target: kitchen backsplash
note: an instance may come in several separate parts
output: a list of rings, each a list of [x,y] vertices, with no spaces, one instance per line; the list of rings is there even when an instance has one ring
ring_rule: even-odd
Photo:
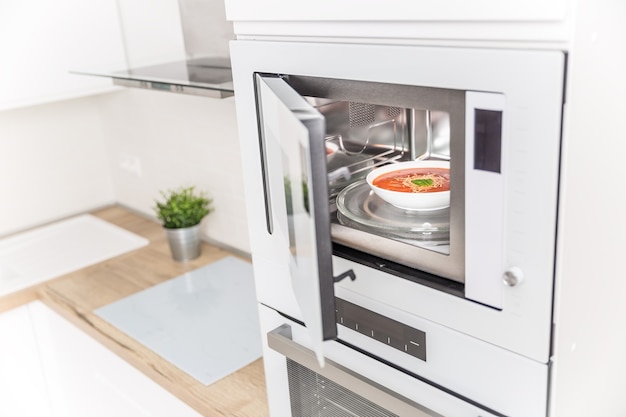
[[[115,202],[115,193],[106,153],[105,140],[101,125],[101,117],[97,104],[101,96],[93,96],[0,112],[0,212],[0,237]]]
[[[239,153],[234,99],[219,100],[154,91],[124,89],[117,92],[0,113],[0,190],[3,195],[0,206],[0,237],[48,222],[116,202],[156,219],[153,209],[155,199],[159,197],[159,191],[184,185],[194,185],[207,191],[213,199],[215,210],[202,223],[205,238],[248,253],[249,244],[242,186],[243,177]]]
[[[215,210],[204,220],[203,229],[206,238],[249,253],[247,225],[242,187],[243,177],[239,151],[234,98],[222,100],[153,91],[129,89],[122,92],[101,97],[100,103],[102,122],[117,203],[154,217],[153,207],[160,190],[175,188],[181,185],[195,185],[200,189],[206,190],[213,199]]]

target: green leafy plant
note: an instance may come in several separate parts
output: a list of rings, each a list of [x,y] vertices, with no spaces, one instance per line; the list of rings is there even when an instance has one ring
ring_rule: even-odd
[[[164,227],[170,229],[175,229],[189,227],[199,224],[204,217],[213,211],[212,201],[205,192],[196,192],[194,186],[189,187],[181,187],[175,190],[169,190],[165,192],[160,192],[165,202],[156,201],[156,205],[155,209],[158,219],[162,221]]]
[[[434,183],[433,179],[429,178],[420,178],[410,181],[414,184],[418,186],[425,187],[432,186]]]

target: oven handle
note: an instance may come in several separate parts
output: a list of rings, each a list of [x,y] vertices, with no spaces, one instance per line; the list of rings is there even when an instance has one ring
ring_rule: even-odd
[[[284,324],[267,334],[268,344],[273,350],[328,379],[375,403],[400,417],[443,417],[443,416],[392,391],[379,384],[364,377],[326,358],[324,368],[320,367],[313,351],[297,343],[292,340],[291,326]]]

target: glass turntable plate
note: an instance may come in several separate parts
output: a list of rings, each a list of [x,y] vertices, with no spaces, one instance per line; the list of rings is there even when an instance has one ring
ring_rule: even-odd
[[[426,211],[411,211],[398,208],[382,200],[372,192],[366,181],[362,180],[348,186],[339,193],[336,200],[338,221],[345,225],[391,237],[424,241],[449,241],[449,229],[450,209],[446,208],[438,210]]]

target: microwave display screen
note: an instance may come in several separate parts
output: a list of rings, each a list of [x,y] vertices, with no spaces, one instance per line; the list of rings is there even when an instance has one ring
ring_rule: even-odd
[[[474,111],[475,118],[474,133],[474,169],[499,173],[501,172],[502,125],[502,112],[490,110],[476,109]]]

